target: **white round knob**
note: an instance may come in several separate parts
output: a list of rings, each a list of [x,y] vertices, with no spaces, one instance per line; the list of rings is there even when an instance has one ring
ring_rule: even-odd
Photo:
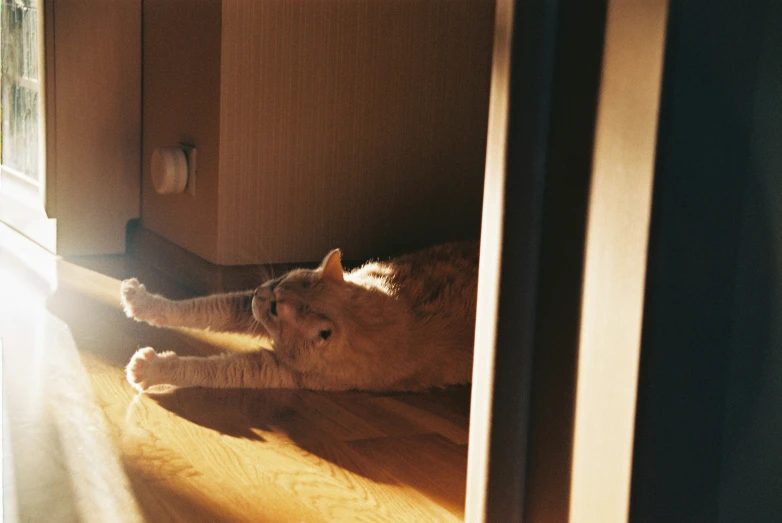
[[[187,187],[188,179],[188,170],[187,159],[184,149],[177,147],[160,147],[153,152],[151,162],[151,170],[153,183],[156,191],[160,194],[170,194],[183,193]]]

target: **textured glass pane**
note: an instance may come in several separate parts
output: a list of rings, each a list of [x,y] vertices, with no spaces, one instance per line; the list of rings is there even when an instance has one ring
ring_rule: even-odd
[[[39,179],[38,151],[39,129],[38,125],[39,109],[37,13],[35,0],[0,0],[1,17],[0,32],[0,40],[2,44],[2,76],[0,80],[2,86],[2,164],[35,180]]]

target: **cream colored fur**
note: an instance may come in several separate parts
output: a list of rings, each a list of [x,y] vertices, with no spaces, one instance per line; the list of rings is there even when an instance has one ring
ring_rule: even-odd
[[[351,272],[343,272],[339,250],[331,251],[316,270],[297,269],[252,291],[215,295],[189,300],[174,301],[150,293],[135,279],[122,282],[121,298],[128,317],[162,327],[179,327],[244,332],[270,338],[274,349],[204,358],[178,356],[171,352],[157,353],[151,348],[139,349],[126,368],[128,381],[140,391],[157,384],[230,388],[301,388],[325,390],[413,391],[469,382],[471,375],[477,284],[478,242],[442,245],[384,262],[370,262]]]

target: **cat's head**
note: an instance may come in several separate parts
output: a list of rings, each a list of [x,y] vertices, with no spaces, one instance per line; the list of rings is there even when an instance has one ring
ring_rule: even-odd
[[[294,270],[279,278],[267,282],[256,290],[252,306],[253,315],[268,331],[275,343],[275,350],[281,358],[291,360],[310,350],[322,350],[331,345],[341,343],[344,333],[339,324],[341,302],[344,298],[343,288],[345,284],[340,250],[336,249],[328,253],[319,267],[311,270],[305,269]]]

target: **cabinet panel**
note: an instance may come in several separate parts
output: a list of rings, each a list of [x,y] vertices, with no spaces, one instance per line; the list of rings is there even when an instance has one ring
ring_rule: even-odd
[[[358,259],[444,240],[478,235],[484,166],[494,3],[485,1],[399,0],[318,2],[227,0],[223,1],[223,39],[221,81],[221,149],[219,195],[219,243],[221,264],[316,260],[333,247],[342,247],[349,258]]]
[[[142,222],[145,227],[210,261],[217,261],[217,191],[219,144],[219,93],[221,4],[219,0],[144,0],[144,21],[142,183]],[[186,143],[198,147],[198,189],[195,196],[183,194],[161,196],[154,191],[150,170],[152,154],[155,148],[175,145],[179,143]]]
[[[315,261],[333,246],[342,247],[349,258],[359,259],[451,239],[477,236],[480,226],[494,4],[487,0],[342,1],[234,0],[189,2],[150,0],[145,3],[144,146],[143,226],[212,262],[227,265]],[[149,170],[152,150],[182,142],[198,147],[197,195],[160,196],[153,192]]]

